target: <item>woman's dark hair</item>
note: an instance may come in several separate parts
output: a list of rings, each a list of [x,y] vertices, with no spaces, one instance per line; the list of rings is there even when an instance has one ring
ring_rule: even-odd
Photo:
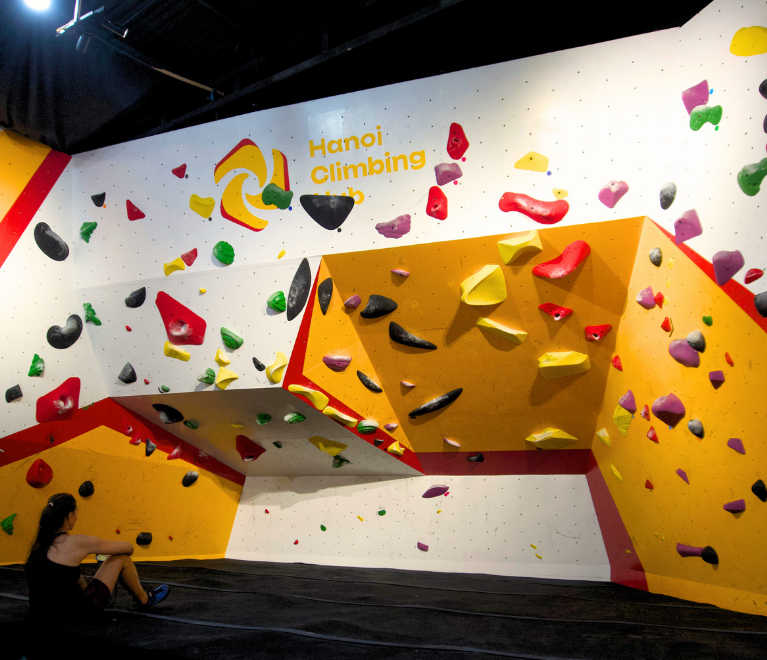
[[[77,507],[77,503],[73,495],[66,493],[58,493],[50,497],[40,516],[38,531],[25,566],[29,568],[43,559],[54,540],[56,533],[60,530],[70,513],[74,512]]]

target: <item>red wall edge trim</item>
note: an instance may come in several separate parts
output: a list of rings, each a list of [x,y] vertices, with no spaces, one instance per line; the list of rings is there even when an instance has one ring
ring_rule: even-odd
[[[479,463],[467,461],[468,457],[480,452],[447,451],[441,452],[419,452],[417,455],[426,475],[539,475],[562,474],[586,474],[591,454],[591,449],[565,449],[558,450],[481,451],[485,460]]]
[[[52,150],[47,155],[14,203],[0,222],[0,268],[2,266],[40,207],[71,159],[71,156]]]
[[[646,591],[649,590],[644,570],[633,543],[620,515],[595,458],[589,449],[589,460],[586,475],[594,506],[611,568],[611,581],[616,583]],[[630,549],[631,555],[625,552]]]

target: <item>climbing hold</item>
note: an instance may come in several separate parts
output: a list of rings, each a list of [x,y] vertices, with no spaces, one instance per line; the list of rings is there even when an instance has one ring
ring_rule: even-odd
[[[746,452],[742,440],[739,438],[730,438],[727,443],[727,446],[732,449],[741,454],[745,455]]]
[[[321,524],[320,527],[321,531],[323,531],[323,532],[327,530],[327,528],[326,526]]]
[[[686,338],[689,345],[694,349],[699,352],[704,352],[706,347],[706,343],[705,338],[702,333],[698,330],[694,330],[689,333]]]
[[[87,243],[89,243],[91,236],[93,232],[98,226],[97,222],[84,222],[81,226],[79,232],[82,239]]]
[[[417,385],[416,384],[408,381],[401,380],[400,382],[403,387],[412,388],[413,388]]]
[[[183,253],[180,257],[186,266],[192,266],[195,261],[196,261],[198,254],[197,248],[193,248],[193,249],[187,252]]]
[[[333,291],[333,282],[331,278],[327,278],[319,284],[317,291],[318,300],[321,312],[322,312],[323,316],[326,315],[331,299]]]
[[[602,428],[596,432],[597,437],[603,442],[606,446],[611,447],[611,442],[609,437],[609,433],[607,432],[606,428]]]
[[[688,421],[687,426],[691,433],[697,437],[702,439],[704,436],[704,429],[701,421],[697,419],[692,419]]]
[[[391,272],[404,278],[409,277],[410,273],[409,271],[402,269],[392,269]]]
[[[225,366],[230,365],[231,361],[223,351],[219,348],[218,348],[214,359],[219,366]]]
[[[689,367],[698,367],[700,363],[700,357],[698,352],[688,343],[686,339],[678,339],[670,342],[668,349],[669,354],[678,362],[683,365]]]
[[[667,210],[671,206],[675,199],[677,192],[677,187],[675,183],[669,182],[662,186],[659,193],[660,205],[663,210]]]
[[[137,376],[134,369],[130,363],[126,362],[118,375],[118,379],[122,382],[126,384],[130,384],[137,381]]]
[[[220,367],[215,381],[215,385],[221,389],[225,389],[233,382],[239,378],[238,374],[232,371],[227,368],[222,366]]]
[[[635,402],[635,398],[633,394],[632,390],[629,389],[619,400],[619,405],[633,415],[637,410],[637,406]]]
[[[434,167],[437,186],[443,186],[462,177],[462,171],[460,167],[457,163],[440,163]]]
[[[199,477],[199,473],[193,470],[189,470],[184,476],[181,483],[183,487],[188,487],[192,485],[197,481]]]
[[[164,264],[163,269],[164,274],[167,276],[179,270],[185,270],[186,266],[184,260],[179,257],[171,262]]]
[[[421,542],[417,542],[417,549],[418,549],[424,552],[428,552],[429,546]]]
[[[184,421],[184,425],[191,429],[192,430],[197,430],[200,426],[200,425],[199,421],[193,419],[189,419]]]
[[[280,313],[286,311],[286,301],[285,296],[283,291],[277,291],[270,295],[267,301],[267,306],[276,312]]]
[[[675,394],[671,393],[665,396],[658,397],[652,405],[652,413],[659,419],[669,426],[673,427],[677,425],[682,418],[686,413],[685,407],[679,398]]]
[[[731,40],[730,51],[733,55],[744,57],[762,54],[767,52],[767,28],[759,26],[752,26],[738,29]],[[763,87],[760,85],[760,93]]]
[[[384,237],[397,239],[410,232],[411,228],[411,217],[408,213],[397,217],[393,220],[376,224],[375,229]]]
[[[538,358],[538,366],[540,374],[548,379],[559,378],[585,372],[589,370],[591,365],[587,355],[573,351],[566,351],[564,352],[552,352],[546,353]]]
[[[506,299],[507,295],[504,274],[500,267],[496,265],[486,265],[477,273],[465,279],[460,285],[461,293],[460,301],[470,305],[496,305]]]
[[[552,428],[546,428],[543,432],[536,434],[532,434],[526,438],[526,442],[530,443],[537,448],[542,449],[562,449],[578,441],[576,437],[570,435],[560,429]]]
[[[76,377],[72,377],[64,381],[61,385],[39,398],[36,403],[36,421],[40,423],[51,421],[61,421],[70,419],[79,407],[80,379]]]
[[[656,302],[651,287],[647,287],[639,292],[636,297],[636,301],[639,305],[648,310],[652,309],[656,306]]]
[[[137,545],[145,546],[151,544],[152,540],[152,534],[147,532],[142,532],[137,535],[136,540]]]
[[[325,229],[330,231],[338,229],[345,221],[353,209],[355,201],[353,197],[329,195],[302,195],[300,198],[300,204],[311,218],[319,225]]]
[[[552,194],[554,195],[557,200],[562,199],[568,196],[568,191],[564,189],[554,188],[552,190]]]
[[[105,203],[106,192],[92,195],[91,198],[94,204],[97,208],[101,208]]]
[[[646,480],[645,484],[645,488],[651,490],[655,489],[654,488],[653,484],[648,480]]]
[[[374,420],[367,419],[363,419],[358,423],[357,427],[357,431],[362,434],[367,435],[373,434],[378,430],[379,426],[378,422]]]
[[[45,362],[39,355],[35,353],[31,364],[28,373],[28,377],[39,377],[43,375],[45,367]]]
[[[584,329],[586,341],[599,341],[612,329],[612,325],[608,324],[602,324],[604,325],[587,326]]]
[[[673,326],[672,322],[669,317],[665,317],[661,325],[661,327],[664,331],[669,332],[669,333],[673,331]]]
[[[300,413],[296,412],[290,412],[285,415],[283,419],[286,423],[291,424],[296,424],[305,421],[306,417]]]
[[[764,274],[764,270],[756,268],[753,268],[748,270],[744,278],[745,284],[749,284],[761,278]]]
[[[26,480],[29,485],[35,488],[42,488],[49,484],[53,477],[53,472],[51,467],[44,461],[38,458],[31,465],[26,475]]]
[[[454,160],[458,160],[463,156],[470,145],[466,136],[463,127],[459,124],[454,122],[450,124],[448,140],[446,149],[450,157]]]
[[[287,320],[291,321],[297,317],[303,310],[309,297],[312,285],[311,270],[308,260],[303,258],[294,276],[288,293],[286,309],[287,309]]]
[[[649,258],[652,264],[656,266],[656,267],[660,267],[662,263],[662,253],[661,248],[657,247],[651,250],[649,254]]]
[[[604,205],[611,209],[615,206],[622,197],[628,192],[629,188],[628,184],[624,181],[611,180],[599,191],[598,198]]]
[[[14,528],[13,521],[18,514],[14,513],[0,521],[0,527],[3,531],[9,535],[13,535]]]
[[[732,513],[738,513],[742,512],[746,510],[746,504],[744,499],[740,499],[738,500],[732,501],[722,506],[725,510]]]
[[[655,294],[654,299],[657,306],[662,309],[663,305],[665,301],[665,298],[662,292],[661,293],[660,291]]]
[[[344,457],[339,454],[333,457],[332,462],[332,468],[339,468],[345,465],[350,463],[350,461]]]
[[[180,179],[183,179],[186,173],[186,164],[183,164],[171,170],[174,175]]]
[[[723,109],[721,105],[711,106],[704,105],[694,108],[690,115],[690,127],[693,131],[697,131],[707,122],[715,126],[720,123],[723,113]]]
[[[10,403],[22,397],[22,390],[18,384],[7,389],[5,395],[6,402]]]
[[[519,169],[537,172],[547,172],[549,167],[549,159],[545,156],[537,152],[531,151],[515,162],[514,168]]]
[[[709,99],[709,85],[707,80],[703,80],[703,81],[694,86],[683,91],[681,95],[684,106],[689,116],[695,108],[702,105],[706,105]]]
[[[555,279],[563,278],[573,272],[590,254],[590,247],[584,240],[577,240],[567,246],[559,256],[549,261],[535,266],[532,270],[533,275],[544,278]]]
[[[266,368],[257,358],[253,357],[252,360],[255,367],[258,371],[264,371]]]
[[[500,241],[497,243],[501,258],[506,265],[510,264],[520,255],[531,252],[537,252],[542,250],[542,246],[540,238],[537,231],[533,230],[524,234]]]
[[[612,464],[610,464],[610,469],[612,473],[619,481],[623,482],[623,479],[620,473],[616,467]]]
[[[63,261],[69,256],[69,248],[66,242],[57,234],[52,230],[48,224],[41,222],[36,225],[33,233],[34,239],[37,245],[42,252],[51,259],[55,261]]]
[[[364,522],[364,518],[362,516],[358,515],[357,517],[359,520]]]
[[[728,352],[725,352],[725,359],[729,366],[734,367],[734,362],[732,358]]]
[[[725,377],[723,371],[719,370],[720,371],[713,371],[709,372],[709,378],[712,385],[717,390],[724,383]]]
[[[265,449],[242,434],[236,437],[236,450],[240,455],[244,462],[254,462],[259,456],[265,452]]]
[[[720,251],[714,254],[712,261],[716,283],[721,286],[728,282],[737,272],[741,270],[745,263],[742,253],[738,250],[732,251]]]
[[[441,496],[448,492],[450,486],[439,484],[435,484],[430,487],[422,494],[422,498],[432,498]]]
[[[272,418],[272,416],[266,413],[258,413],[257,416],[256,420],[258,425],[263,426],[267,424]]]
[[[436,350],[438,346],[428,341],[420,338],[407,331],[395,322],[390,322],[389,327],[389,335],[391,340],[396,343],[407,346],[429,350]]]
[[[164,347],[164,355],[168,357],[174,358],[183,361],[188,361],[191,357],[190,353],[182,349],[176,347],[168,341],[166,341]]]
[[[654,427],[651,426],[647,433],[647,438],[656,443],[660,443],[658,438],[657,433],[654,428]]]
[[[413,419],[419,416],[433,412],[444,408],[452,403],[461,395],[463,388],[458,388],[433,399],[413,410],[408,414],[409,418]]]
[[[569,308],[556,305],[552,303],[542,303],[538,308],[542,311],[550,315],[554,320],[559,321],[573,314],[573,310]]]
[[[758,479],[752,486],[751,490],[753,494],[757,496],[762,502],[767,502],[767,486],[762,479]]]
[[[460,448],[461,444],[456,441],[446,438],[448,437],[443,437],[443,441],[447,444],[451,446]]]
[[[162,385],[158,387],[158,391],[162,393],[166,393],[170,391],[170,388],[165,385]]]
[[[302,386],[294,384],[288,385],[288,391],[292,393],[299,394],[307,398],[309,401],[316,409],[321,410],[327,406],[329,402],[329,398],[324,393]]]
[[[262,192],[262,201],[265,205],[269,206],[273,205],[282,210],[288,209],[291,203],[294,194],[293,191],[285,190],[275,184],[275,183],[271,182],[265,186]]]
[[[330,440],[319,436],[313,436],[307,440],[319,450],[331,456],[335,456],[348,448],[348,445]]]
[[[296,539],[294,542],[294,545],[298,545],[299,543],[300,542]]]
[[[146,296],[146,286],[132,292],[129,296],[125,298],[125,305],[130,308],[138,308],[142,306],[145,300]]]
[[[426,209],[426,214],[429,216],[439,220],[445,220],[448,215],[448,201],[446,196],[442,190],[436,186],[432,186],[429,190]]]
[[[79,486],[78,492],[81,497],[88,497],[92,495],[95,491],[93,483],[90,481],[85,481]]]
[[[399,427],[399,423],[388,423],[384,425],[385,431],[386,429],[389,433],[395,430]]]
[[[479,453],[466,458],[468,459],[466,460],[473,462],[484,462],[484,457],[482,453]]]
[[[622,406],[618,405],[613,414],[613,420],[621,433],[625,436],[627,436],[629,427],[633,417],[630,412],[624,409]]]
[[[378,447],[385,441],[381,438],[375,438],[374,437],[373,442],[376,447]]]
[[[703,323],[708,326],[712,326],[713,322],[713,318],[710,316],[703,316],[702,319]]]
[[[361,303],[361,297],[355,294],[349,298],[344,302],[344,306],[350,309],[356,309]]]
[[[212,253],[215,258],[221,263],[226,265],[230,265],[233,263],[235,255],[233,247],[228,243],[224,241],[219,241],[214,247]]]
[[[674,222],[675,238],[675,244],[678,245],[702,234],[702,228],[699,217],[695,209],[686,211]]]
[[[389,298],[380,295],[374,294],[369,297],[369,298],[365,308],[360,313],[361,318],[372,319],[382,317],[396,310],[398,306],[397,303]]]
[[[243,342],[243,338],[238,335],[232,331],[224,327],[221,327],[220,331],[223,343],[230,349],[235,350],[242,346]]]
[[[343,413],[334,407],[327,405],[322,411],[323,414],[348,427],[356,426],[357,420],[350,416]]]
[[[754,298],[754,304],[757,311],[762,317],[767,317],[767,291],[757,294]]]
[[[198,376],[197,379],[200,382],[207,384],[213,384],[215,381],[216,375],[213,369],[207,368],[205,373]]]
[[[275,357],[275,361],[266,368],[266,375],[271,383],[276,384],[281,381],[284,369],[287,365],[287,358],[284,353],[278,351]]]
[[[168,340],[173,345],[199,345],[203,343],[207,326],[206,321],[188,308],[161,290],[156,297],[155,303],[161,316]]]
[[[161,421],[165,424],[172,424],[180,422],[184,420],[184,416],[176,409],[170,406],[163,404],[152,404],[152,406],[158,413]]]
[[[676,474],[684,481],[689,485],[689,479],[687,473],[682,469],[680,468],[676,470]]]
[[[505,192],[499,200],[499,209],[504,212],[518,212],[541,224],[555,224],[561,221],[569,211],[569,203],[564,199],[558,199],[552,202],[542,201],[521,193]]]
[[[719,562],[718,556],[715,550],[711,546],[699,547],[690,546],[678,543],[676,549],[680,556],[685,557],[699,557],[709,564],[718,564]]]
[[[85,322],[89,322],[99,327],[102,323],[100,319],[96,315],[96,313],[91,304],[86,302],[83,305],[85,313]]]
[[[362,372],[358,370],[357,375],[362,384],[369,390],[375,393],[379,393],[383,392],[382,388],[374,381]]]
[[[126,200],[126,204],[127,216],[129,221],[133,221],[141,219],[147,216],[135,205],[129,200]]]
[[[510,341],[516,344],[520,344],[526,340],[528,333],[524,331],[514,329],[503,325],[484,317],[481,317],[475,322],[478,327],[486,329],[492,333]]]

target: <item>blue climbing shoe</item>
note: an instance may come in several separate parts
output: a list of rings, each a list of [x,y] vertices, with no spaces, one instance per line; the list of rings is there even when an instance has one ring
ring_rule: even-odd
[[[144,610],[150,609],[155,606],[165,599],[168,595],[170,590],[169,585],[163,584],[147,592],[149,599],[147,603],[139,605],[137,609]]]

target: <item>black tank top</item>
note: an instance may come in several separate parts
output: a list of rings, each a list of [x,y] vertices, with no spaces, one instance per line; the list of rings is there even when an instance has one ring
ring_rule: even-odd
[[[81,614],[82,610],[84,597],[78,583],[81,574],[79,566],[68,566],[56,563],[45,556],[36,564],[27,568],[27,578],[29,589],[30,614],[36,617],[70,618]]]

